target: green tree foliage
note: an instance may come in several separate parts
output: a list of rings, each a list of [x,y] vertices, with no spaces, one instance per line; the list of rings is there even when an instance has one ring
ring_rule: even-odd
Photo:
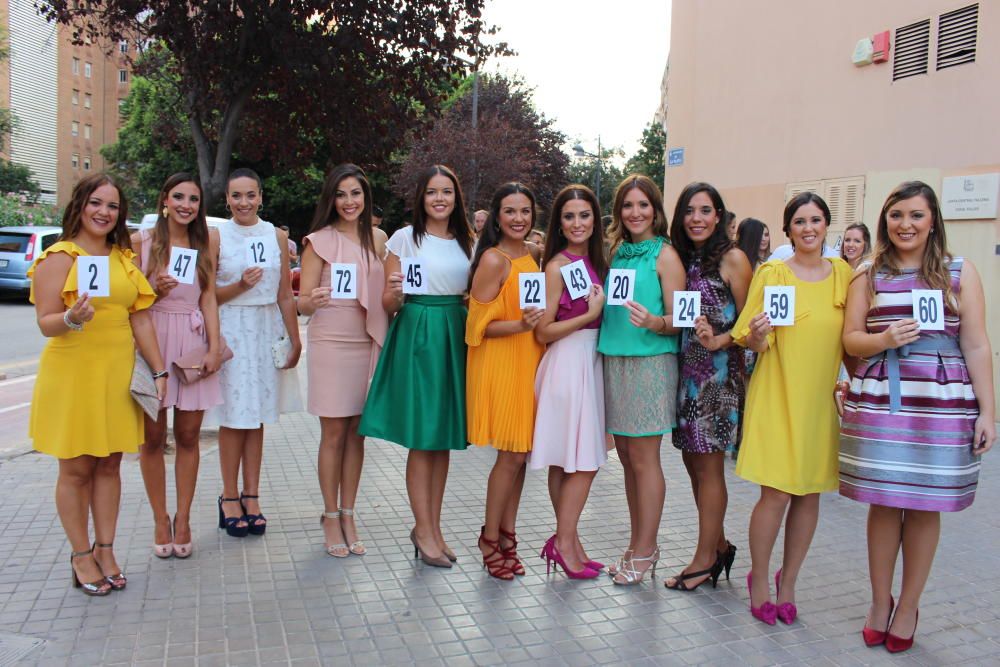
[[[8,193],[23,196],[27,203],[33,204],[37,202],[40,192],[40,186],[34,178],[33,172],[26,166],[13,163],[0,159],[0,193]]]
[[[641,173],[652,179],[662,189],[664,185],[665,169],[666,134],[662,125],[654,121],[645,128],[642,135],[639,151],[628,161],[625,169],[626,173]]]
[[[623,151],[619,148],[608,149],[602,148],[600,166],[600,193],[598,198],[601,206],[602,217],[610,217],[614,193],[616,187],[626,174],[616,163],[621,157]],[[597,192],[598,161],[596,157],[576,158],[569,167],[569,182],[583,184]]]

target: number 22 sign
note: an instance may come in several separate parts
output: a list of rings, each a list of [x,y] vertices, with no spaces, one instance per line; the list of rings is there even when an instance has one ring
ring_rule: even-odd
[[[541,272],[526,272],[518,275],[519,287],[520,309],[524,309],[531,307],[542,309],[546,309],[545,274]]]
[[[765,286],[764,291],[764,310],[767,314],[772,326],[793,326],[795,322],[795,286]]]

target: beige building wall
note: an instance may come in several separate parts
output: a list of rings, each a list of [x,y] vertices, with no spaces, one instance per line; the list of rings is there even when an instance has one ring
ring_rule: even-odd
[[[705,179],[720,188],[730,209],[740,218],[751,216],[765,221],[772,231],[772,246],[785,242],[780,219],[790,184],[828,182],[857,184],[856,201],[839,202],[873,230],[885,195],[903,179],[922,178],[940,191],[942,177],[1000,171],[1000,85],[1000,2],[957,0],[840,0],[774,0],[764,3],[717,0],[674,0],[671,23],[671,48],[666,86],[667,149],[685,148],[684,164],[666,168],[665,193],[668,211],[686,183]],[[985,285],[995,373],[1000,369],[1000,311],[995,294],[1000,281],[1000,223],[994,220],[946,222],[951,251],[975,262]],[[978,28],[975,62],[936,70],[938,16],[978,3]],[[928,73],[893,81],[896,29],[930,18]],[[850,60],[857,40],[890,30],[890,61],[856,68]]]

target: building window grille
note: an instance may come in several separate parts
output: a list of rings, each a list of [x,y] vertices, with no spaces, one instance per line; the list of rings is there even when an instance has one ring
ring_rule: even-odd
[[[118,76],[119,83],[123,84],[128,82],[128,70],[124,69],[120,69],[119,72],[119,78]]]
[[[91,169],[91,157],[86,155],[83,159],[83,170],[88,171]]]
[[[71,165],[73,169],[78,169],[80,162],[80,158],[79,154],[75,153],[71,157]]]
[[[928,73],[930,30],[930,19],[926,19],[897,29],[895,39],[895,53],[893,61],[893,81]]]
[[[92,108],[92,95],[89,93],[85,93],[84,96],[84,107],[88,109]]]
[[[77,58],[73,58],[71,62],[71,70],[73,75],[78,75],[80,70],[80,60]]]
[[[88,62],[84,62],[84,76],[87,78],[91,78],[92,74],[92,63]]]
[[[979,5],[977,3],[940,15],[938,23],[937,50],[936,69],[940,70],[963,64],[975,62],[976,56]]]
[[[71,135],[75,137],[79,135],[79,122],[77,121],[72,121],[71,124]]]

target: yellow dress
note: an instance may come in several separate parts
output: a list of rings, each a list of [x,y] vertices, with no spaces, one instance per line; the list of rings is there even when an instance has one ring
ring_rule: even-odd
[[[523,272],[536,272],[540,269],[530,253],[511,260],[510,272],[497,297],[486,304],[470,297],[465,339],[468,346],[466,395],[467,396],[468,442],[480,446],[490,445],[499,450],[517,452],[530,452],[532,448],[535,407],[534,381],[536,371],[545,347],[537,342],[532,331],[494,338],[484,338],[487,325],[493,321],[520,320],[523,314],[519,306],[518,275]]]
[[[800,281],[784,261],[775,259],[760,266],[752,280],[746,304],[733,328],[736,344],[746,347],[750,320],[762,312],[765,286],[786,285],[795,287],[795,325],[775,328],[768,339],[769,349],[759,355],[749,384],[736,474],[749,481],[796,495],[838,490],[838,458],[839,424],[833,393],[843,355],[842,336],[846,295],[852,272],[848,264],[839,258],[833,258],[831,275],[819,282]]]
[[[132,398],[129,390],[135,355],[135,349],[129,314],[152,306],[156,294],[133,261],[133,251],[113,247],[109,256],[111,297],[93,299],[94,319],[83,324],[83,331],[72,331],[50,338],[41,355],[33,396],[29,432],[36,450],[63,459],[85,455],[104,457],[117,452],[136,452],[144,439],[142,410]],[[61,252],[75,257],[90,255],[75,243],[62,241],[54,244],[39,256],[27,275],[33,276],[35,266],[51,254]],[[74,261],[62,290],[63,300],[68,309],[77,299],[77,265]],[[34,302],[34,284],[29,298]]]

